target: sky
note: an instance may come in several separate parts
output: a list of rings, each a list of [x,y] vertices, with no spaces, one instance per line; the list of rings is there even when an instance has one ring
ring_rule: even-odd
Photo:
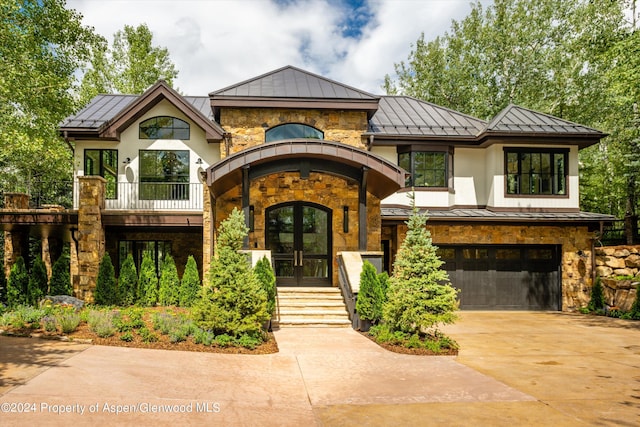
[[[471,0],[67,0],[67,7],[83,14],[83,24],[91,26],[111,43],[115,32],[127,25],[136,26],[145,22],[152,32],[154,45],[166,47],[179,73],[173,87],[186,95],[202,95],[289,65],[295,66],[371,93],[381,94],[385,74],[394,75],[394,64],[407,59],[412,47],[423,31],[428,41],[449,30],[452,20],[461,20],[469,13]]]

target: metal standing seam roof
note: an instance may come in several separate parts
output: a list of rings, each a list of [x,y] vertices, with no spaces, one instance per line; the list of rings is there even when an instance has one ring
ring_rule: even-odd
[[[532,110],[512,104],[510,104],[497,115],[486,127],[486,131],[490,132],[552,134],[578,134],[600,136],[605,135],[600,131],[553,116]]]
[[[406,96],[385,96],[380,99],[379,108],[369,122],[369,134],[379,135],[419,137],[426,136],[448,136],[468,138],[473,138],[486,128],[487,123],[482,120],[463,114],[447,108]]]
[[[428,210],[426,213],[430,219],[441,220],[459,220],[516,221],[551,221],[555,222],[590,221],[612,221],[616,219],[614,216],[610,215],[588,212],[527,212],[505,211],[496,212],[486,209],[451,209],[449,210]],[[382,219],[407,219],[413,211],[409,208],[388,207],[381,206]]]
[[[363,100],[376,100],[380,97],[292,66],[287,66],[282,68],[210,93],[212,99],[223,97],[274,98],[318,99]]]
[[[116,116],[129,105],[143,95],[101,94],[93,98],[90,103],[76,114],[65,119],[59,127],[64,128],[97,129]],[[183,98],[209,119],[213,121],[213,116],[208,97],[204,96],[184,96]]]

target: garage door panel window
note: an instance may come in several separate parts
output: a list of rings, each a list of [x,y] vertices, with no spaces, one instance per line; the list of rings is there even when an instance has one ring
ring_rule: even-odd
[[[534,150],[510,148],[505,150],[505,160],[506,194],[511,195],[546,195],[565,196],[567,192],[566,184],[567,178],[568,150]]]

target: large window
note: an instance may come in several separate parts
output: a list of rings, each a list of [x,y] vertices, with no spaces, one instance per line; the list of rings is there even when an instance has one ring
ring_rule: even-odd
[[[186,140],[190,139],[190,127],[188,123],[178,118],[167,116],[160,116],[151,118],[139,124],[139,139],[173,139]]]
[[[118,163],[118,151],[110,149],[86,149],[84,153],[84,176],[100,176],[106,179],[106,186],[105,190],[107,199],[117,199],[117,183],[118,177],[117,173]]]
[[[284,124],[266,130],[265,141],[268,142],[291,139],[305,138],[310,139],[324,139],[324,133],[310,126],[302,124]]]
[[[505,149],[505,157],[506,193],[510,195],[566,195],[568,155],[568,150],[556,150],[548,149],[542,150],[520,149]]]
[[[119,241],[119,270],[129,254],[133,256],[134,262],[136,266],[136,269],[139,273],[144,253],[150,256],[154,263],[156,268],[156,274],[159,276],[162,269],[162,264],[166,255],[171,255],[171,241]]]
[[[408,171],[410,175],[406,180],[405,185],[408,187],[448,187],[448,152],[442,152],[410,151],[412,152],[399,153],[398,158],[399,166]]]
[[[189,200],[189,151],[185,150],[178,150],[174,151],[164,150],[140,150],[140,199],[145,200]]]

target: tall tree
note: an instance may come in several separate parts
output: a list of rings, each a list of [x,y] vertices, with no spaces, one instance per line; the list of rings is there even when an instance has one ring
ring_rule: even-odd
[[[110,48],[105,41],[93,50],[90,63],[84,75],[80,91],[80,100],[84,104],[99,93],[110,93],[141,94],[159,79],[164,79],[170,86],[179,73],[172,62],[167,48],[153,46],[153,35],[146,24],[142,24],[136,27],[125,25],[123,30],[116,32]]]
[[[638,127],[631,126],[633,101],[622,97],[637,99],[638,42],[634,24],[627,21],[629,9],[637,3],[633,0],[497,0],[485,9],[480,2],[473,3],[470,14],[460,22],[454,21],[449,32],[431,41],[421,36],[413,47],[407,60],[395,65],[396,79],[386,75],[385,88],[388,93],[409,95],[464,112],[485,119],[491,118],[511,102],[603,130],[611,135],[600,144],[581,151],[581,204],[584,209],[621,216],[637,208],[637,199],[631,197],[633,187],[637,193],[640,169],[629,156],[638,151],[632,143],[635,138],[628,134]]]
[[[73,10],[65,9],[65,0],[0,0],[0,145],[0,190],[16,190],[11,177],[20,176],[22,184],[36,180],[53,181],[65,176],[71,177],[70,156],[69,150],[57,134],[57,127],[62,120],[77,108],[72,93],[77,83],[75,72],[89,57],[91,46],[99,40],[92,28],[81,26],[81,15]],[[53,186],[47,183],[38,190],[45,190]]]

